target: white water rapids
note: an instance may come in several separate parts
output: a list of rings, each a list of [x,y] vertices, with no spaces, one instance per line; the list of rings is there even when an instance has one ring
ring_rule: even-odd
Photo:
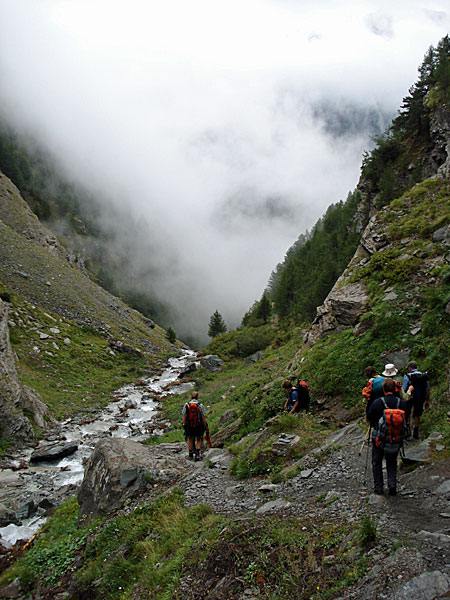
[[[197,359],[196,353],[185,349],[180,357],[169,359],[167,368],[159,375],[141,379],[143,385],[129,384],[116,391],[114,396],[120,399],[105,407],[102,411],[91,418],[73,418],[62,422],[58,436],[63,438],[63,443],[73,441],[78,443],[78,449],[74,454],[56,461],[40,462],[36,465],[30,463],[26,469],[0,469],[0,503],[14,511],[21,508],[20,498],[25,502],[28,495],[36,493],[42,496],[43,491],[50,501],[57,497],[61,500],[61,491],[70,487],[74,494],[73,486],[81,483],[84,473],[83,465],[93,450],[98,440],[104,436],[123,438],[131,438],[137,441],[147,438],[158,408],[158,400],[154,397],[182,393],[192,388],[192,383],[175,383],[183,371]],[[0,543],[6,547],[10,547],[18,540],[29,539],[46,520],[39,512],[31,518],[21,519],[21,525],[10,524],[0,529]],[[14,456],[14,463],[17,467],[23,462],[28,463],[33,450],[29,449]],[[45,439],[40,445],[48,443]]]

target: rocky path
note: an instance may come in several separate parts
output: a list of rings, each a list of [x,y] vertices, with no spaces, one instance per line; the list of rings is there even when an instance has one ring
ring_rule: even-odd
[[[392,598],[425,600],[444,596],[450,589],[450,475],[448,463],[439,462],[428,465],[424,462],[416,462],[416,467],[410,472],[399,470],[398,496],[377,496],[371,493],[372,487],[370,454],[367,461],[367,446],[359,456],[364,433],[357,425],[351,425],[332,436],[320,447],[301,460],[297,476],[279,484],[272,484],[260,479],[237,481],[230,476],[228,469],[231,459],[228,451],[217,449],[208,450],[202,463],[193,465],[193,471],[176,484],[185,490],[186,502],[192,505],[204,501],[215,510],[241,515],[252,513],[262,515],[275,512],[284,515],[290,515],[307,520],[319,518],[329,522],[358,524],[363,516],[369,514],[377,524],[377,544],[369,553],[372,567],[362,581],[341,598],[372,599]],[[418,447],[411,444],[406,448],[406,454],[421,460],[428,454],[429,443],[428,439]]]

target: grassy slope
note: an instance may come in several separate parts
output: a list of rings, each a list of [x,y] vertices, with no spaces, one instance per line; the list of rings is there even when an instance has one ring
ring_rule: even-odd
[[[10,302],[10,338],[18,359],[17,369],[20,380],[37,391],[49,407],[52,415],[59,419],[107,402],[111,391],[133,380],[147,369],[158,366],[166,356],[177,350],[167,340],[164,330],[157,326],[152,327],[148,320],[97,285],[66,259],[64,247],[55,245],[53,236],[45,229],[23,200],[14,185],[0,173],[0,296]],[[110,339],[118,340],[137,350],[142,354],[130,352],[111,354]],[[60,333],[51,333],[50,328],[58,328]],[[48,334],[48,338],[42,340],[40,334]]]

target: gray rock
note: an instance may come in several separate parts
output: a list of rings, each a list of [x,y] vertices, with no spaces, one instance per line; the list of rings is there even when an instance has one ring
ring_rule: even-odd
[[[406,447],[405,452],[405,462],[409,461],[414,462],[425,462],[429,460],[432,448],[432,442],[441,437],[442,434],[434,433],[417,445],[412,447],[413,448]]]
[[[383,299],[383,301],[392,301],[398,298],[398,294],[392,291],[393,292],[389,292]]]
[[[303,479],[307,479],[311,476],[314,471],[313,469],[305,469],[300,472],[300,477]]]
[[[436,230],[433,234],[433,240],[436,242],[444,243],[446,244],[450,244],[450,225],[446,225]]]
[[[218,447],[219,448],[223,447],[224,443],[234,435],[238,430],[241,423],[241,419],[237,419],[225,427],[214,434],[211,438],[212,443],[214,447]]]
[[[370,494],[367,499],[368,504],[372,506],[381,505],[386,502],[386,498],[382,495],[372,494]]]
[[[236,418],[237,414],[237,410],[233,409],[229,409],[223,413],[219,421],[219,426],[222,426]]]
[[[409,349],[404,351],[392,352],[383,352],[380,356],[380,360],[385,364],[395,364],[396,368],[400,370],[404,368],[408,363],[410,359],[410,353]]]
[[[368,300],[368,295],[365,286],[360,282],[350,283],[342,286],[343,280],[341,276],[321,306],[317,308],[317,313],[310,331],[304,336],[304,340],[308,345],[312,345],[321,337],[327,333],[333,331],[339,331],[357,324],[362,314],[366,311],[366,307]]]
[[[0,591],[2,598],[7,599],[16,599],[21,598],[21,594],[20,590],[21,586],[19,578],[16,578],[7,586]]]
[[[262,484],[258,489],[259,492],[265,493],[269,493],[274,492],[279,489],[279,485],[273,484]]]
[[[60,444],[50,444],[41,446],[32,453],[29,461],[34,463],[57,460],[70,455],[77,451],[78,447],[78,442],[67,442]]]
[[[437,532],[431,532],[423,530],[422,530],[418,532],[418,535],[425,537],[431,538],[437,542],[441,544],[446,545],[450,544],[450,536],[448,535]]]
[[[263,358],[263,354],[261,351],[257,351],[252,355],[251,356],[246,358],[245,361],[246,364],[249,364],[257,362],[262,360]]]
[[[300,437],[297,435],[292,435],[280,434],[280,435],[277,441],[273,443],[272,448],[273,453],[279,456],[284,456],[288,455],[292,448],[300,441]]]
[[[397,592],[392,596],[394,600],[432,600],[436,598],[444,597],[450,589],[450,580],[449,576],[439,571],[425,572],[409,581]]]
[[[176,446],[175,450],[179,450],[179,444],[163,444],[159,446],[149,447],[127,439],[113,438],[106,438],[98,442],[93,453],[87,463],[84,478],[78,492],[78,500],[80,508],[79,517],[80,522],[84,522],[99,514],[112,512],[121,507],[126,499],[135,497],[150,485],[164,483],[172,484],[189,470],[188,461],[181,460],[179,456],[173,458],[168,455],[171,446]]]
[[[11,523],[15,521],[16,517],[14,511],[4,505],[5,504],[0,503],[0,527],[4,527]]]
[[[203,357],[200,361],[201,366],[210,372],[214,372],[219,370],[223,366],[224,362],[216,355],[208,355]]]
[[[276,511],[288,508],[293,505],[291,503],[283,499],[276,499],[278,500],[267,502],[257,509],[256,514],[265,514],[269,512]]]
[[[450,479],[445,480],[439,487],[434,490],[435,495],[446,496],[450,494]]]

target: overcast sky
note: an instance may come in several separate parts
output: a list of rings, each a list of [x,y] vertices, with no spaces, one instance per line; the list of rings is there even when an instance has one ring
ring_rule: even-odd
[[[362,152],[370,146],[370,136],[376,124],[383,127],[388,117],[393,116],[417,75],[417,69],[429,45],[435,45],[450,29],[449,0],[341,1],[327,0],[0,0],[0,102],[10,122],[37,136],[73,176],[103,195],[105,220],[111,221],[112,206],[124,206],[139,226],[139,233],[115,225],[124,246],[129,240],[138,270],[160,272],[144,285],[177,307],[179,318],[173,325],[177,333],[205,335],[210,316],[217,308],[234,327],[255,299],[259,299],[271,273],[292,243],[322,215],[328,205],[345,198],[358,182]]]

